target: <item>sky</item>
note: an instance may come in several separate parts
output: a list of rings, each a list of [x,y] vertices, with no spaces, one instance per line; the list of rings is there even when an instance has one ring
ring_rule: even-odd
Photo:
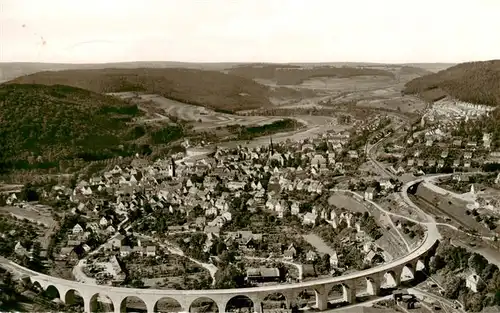
[[[296,0],[25,0],[0,0],[0,62],[94,63],[140,61],[225,62],[368,62],[391,63],[431,62],[453,63],[500,58],[500,0],[494,0]]]

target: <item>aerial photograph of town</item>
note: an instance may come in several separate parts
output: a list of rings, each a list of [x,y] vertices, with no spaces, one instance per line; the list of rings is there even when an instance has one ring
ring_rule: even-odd
[[[500,312],[500,101],[500,46],[493,33],[500,28],[500,2],[484,0],[425,0],[412,4],[401,1],[245,0],[74,0],[0,0],[0,312],[145,312],[240,313],[333,312],[363,313]]]

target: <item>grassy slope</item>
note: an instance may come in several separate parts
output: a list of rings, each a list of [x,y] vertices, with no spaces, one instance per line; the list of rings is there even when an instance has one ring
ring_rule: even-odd
[[[408,94],[419,94],[425,99],[433,101],[448,96],[465,101],[481,104],[496,105],[500,105],[500,60],[491,60],[493,61],[463,63],[439,72],[414,79],[406,84],[404,92]]]
[[[254,109],[270,105],[268,97],[270,92],[268,88],[249,79],[242,77],[230,75],[215,71],[205,71],[193,69],[167,68],[140,68],[136,69],[115,69],[69,70],[54,72],[41,72],[17,78],[8,83],[53,85],[54,84],[66,85],[89,90],[100,93],[127,91],[141,91],[159,94],[181,102],[208,107],[214,109],[222,109],[232,111]]]
[[[165,137],[169,140],[176,136],[160,136],[138,126],[130,125],[134,117],[141,115],[136,105],[131,105],[112,97],[102,95],[85,90],[61,85],[48,86],[40,85],[13,85],[0,85],[0,154],[0,167],[7,168],[29,168],[28,161],[48,167],[56,165],[58,161],[78,157],[88,160],[103,159],[120,155],[129,155],[140,151],[141,147],[136,145],[134,141],[142,137],[151,135],[147,142],[161,140],[153,137]],[[34,161],[39,155],[43,160]]]

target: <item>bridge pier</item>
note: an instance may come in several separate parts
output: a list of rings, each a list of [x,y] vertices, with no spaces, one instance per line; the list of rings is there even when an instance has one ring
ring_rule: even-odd
[[[377,275],[378,276],[370,277],[366,277],[367,291],[368,294],[377,296],[380,295],[381,287],[381,277]]]
[[[344,301],[350,304],[355,303],[356,299],[356,288],[355,281],[351,282],[342,284],[343,293]]]
[[[147,313],[154,313],[155,302],[153,301],[146,301]]]
[[[325,285],[322,285],[315,289],[316,302],[316,306],[318,310],[322,311],[327,309],[328,307],[328,290]]]
[[[296,303],[295,298],[296,294],[292,291],[293,292],[283,292],[283,294],[285,297],[285,301],[286,309],[291,309],[291,306]]]
[[[147,311],[147,313],[154,313],[155,304],[159,299],[158,300],[153,296],[147,296],[145,295],[140,297],[140,299],[145,303]]]
[[[258,313],[262,313],[263,311],[263,305],[262,301],[256,300],[257,301],[253,301],[254,307],[254,312]]]

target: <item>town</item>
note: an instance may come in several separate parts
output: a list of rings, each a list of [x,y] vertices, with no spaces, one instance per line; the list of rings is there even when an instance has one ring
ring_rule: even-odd
[[[186,139],[183,144],[184,151],[152,161],[138,155],[130,160],[117,159],[107,163],[103,171],[26,185],[19,191],[2,191],[2,255],[19,264],[46,274],[87,284],[161,290],[187,290],[228,289],[288,285],[347,275],[396,261],[426,242],[426,214],[412,208],[402,195],[405,184],[433,174],[442,175],[442,180],[424,180],[412,198],[448,230],[465,232],[470,236],[487,236],[495,239],[500,210],[500,175],[495,173],[500,162],[497,134],[471,131],[469,120],[487,118],[491,111],[490,107],[454,102],[445,99],[429,107],[419,119],[409,123],[398,116],[378,116],[348,131],[331,131],[310,139],[273,142],[272,135],[266,144],[255,147],[241,145],[231,148],[215,141],[193,145]],[[379,288],[393,291],[403,280],[411,287],[423,285],[427,293],[439,297],[453,293],[457,285],[431,277],[432,285],[421,281],[415,269],[394,276],[387,271]],[[42,292],[54,303],[83,310],[87,305],[81,295],[74,294],[75,301],[66,301],[65,296],[53,286]],[[262,311],[290,308],[290,300],[278,293],[261,300]],[[481,294],[484,300],[484,289],[478,289],[478,269],[463,279],[471,295]],[[305,309],[315,307],[314,292],[297,294],[296,308]],[[156,302],[155,310],[163,312],[187,309],[175,301]],[[216,310],[217,304],[208,297],[190,305],[190,310]],[[329,306],[344,303],[346,296],[334,288],[327,294]],[[92,304],[102,310],[117,304],[100,294]],[[225,311],[240,307],[252,309],[256,306],[240,299],[227,305]],[[129,297],[125,304],[129,310],[142,310],[140,300]],[[454,301],[450,307],[470,309],[478,301],[465,304]],[[360,298],[378,294],[368,291],[353,296]],[[415,306],[414,295],[408,301],[408,308]],[[356,289],[363,290],[365,283],[357,281]],[[443,253],[456,249],[452,244]],[[434,264],[434,270],[445,268]],[[457,213],[461,205],[464,213]]]

